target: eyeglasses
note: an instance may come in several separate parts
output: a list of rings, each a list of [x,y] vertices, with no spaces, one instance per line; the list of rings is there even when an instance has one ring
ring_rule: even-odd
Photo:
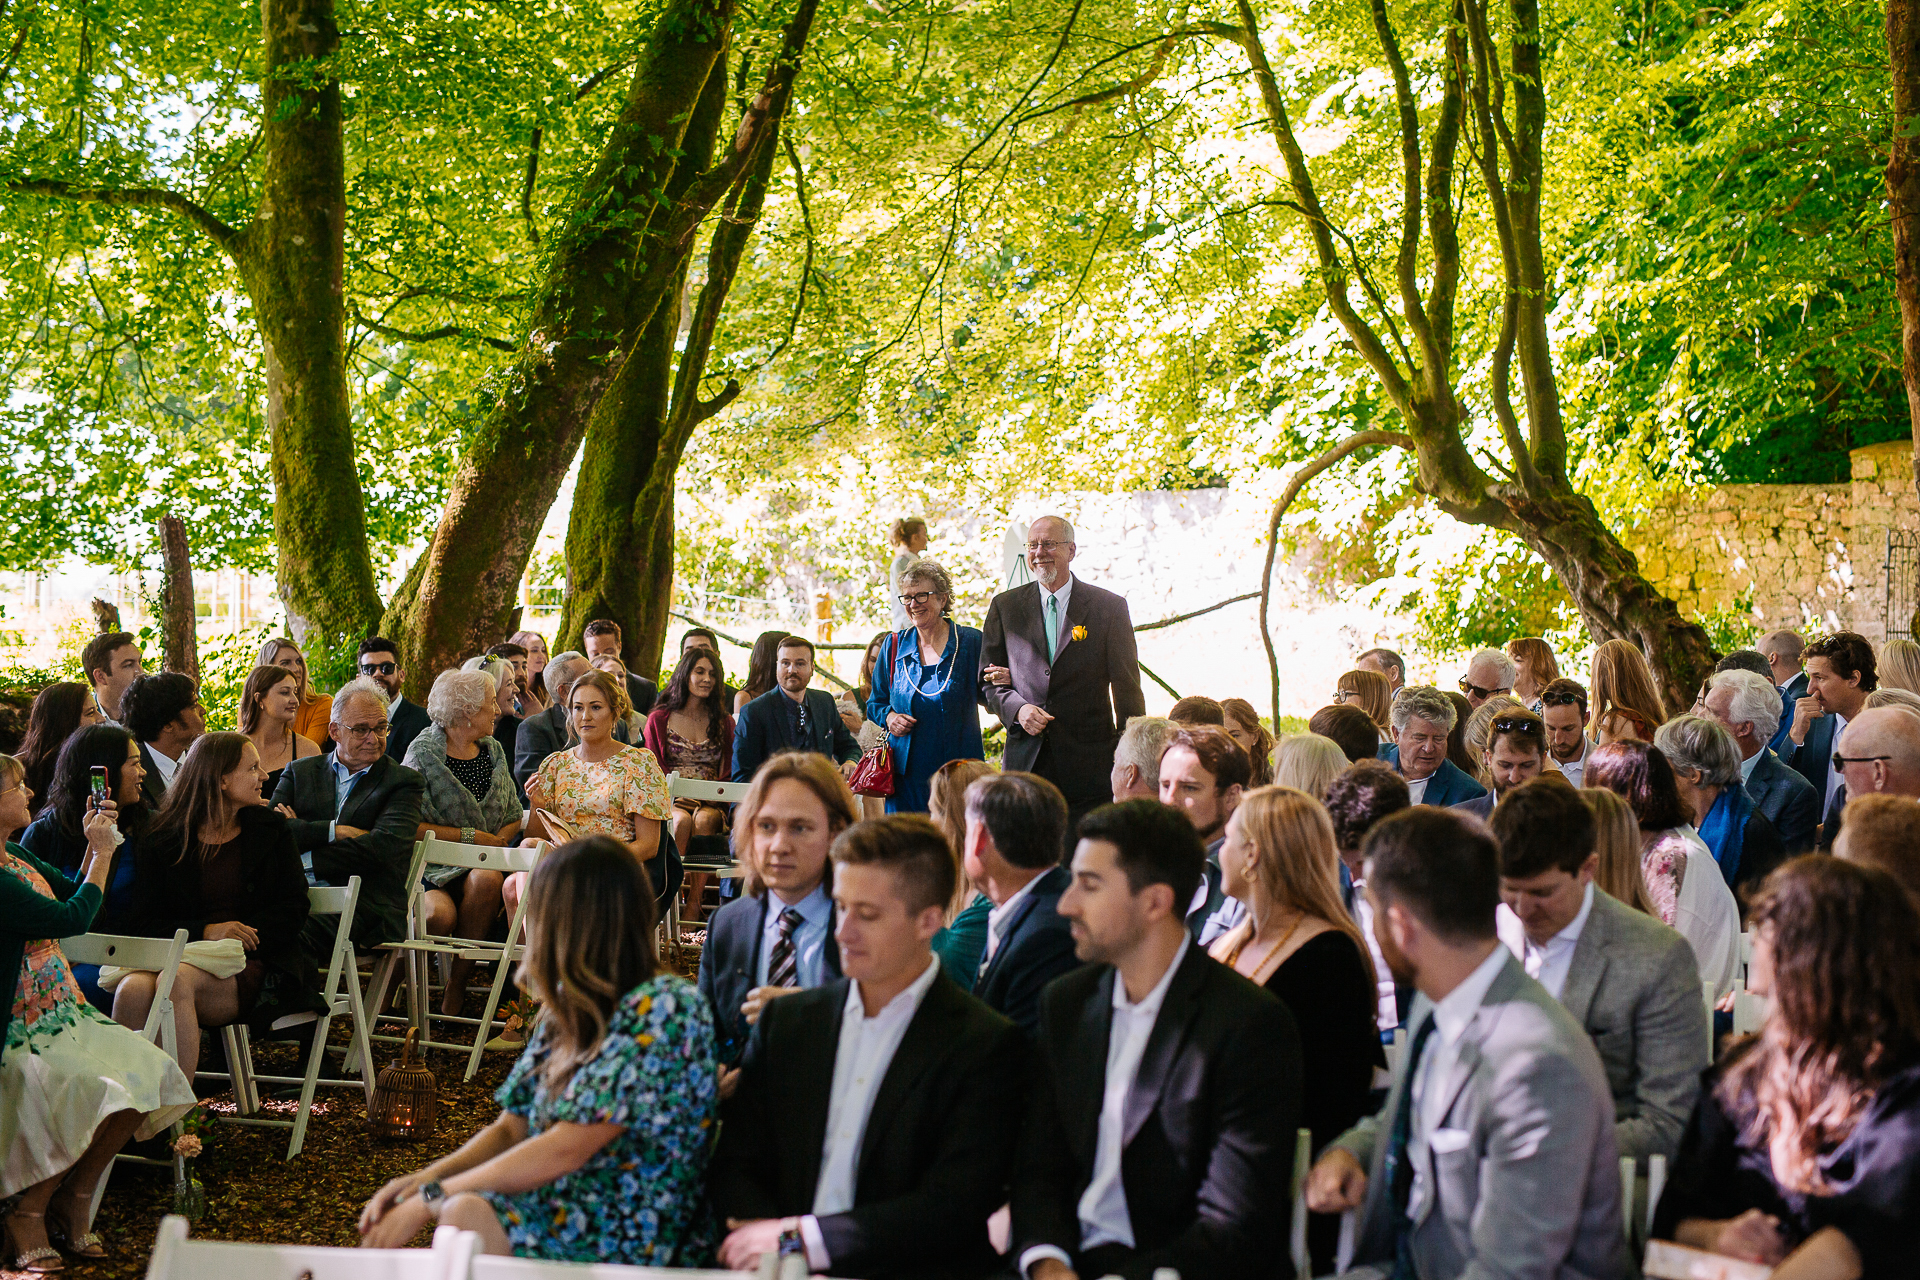
[[[1477,697],[1483,699],[1497,694],[1510,692],[1511,686],[1491,688],[1483,688],[1472,683],[1467,678],[1461,677],[1458,683],[1461,692],[1470,697]]]
[[[1334,704],[1344,704],[1349,698],[1358,697],[1357,691],[1342,689],[1336,689],[1331,697]]]
[[[356,725],[344,727],[346,734],[353,738],[384,737],[388,735],[390,727],[388,723],[382,722],[374,725]]]
[[[397,663],[392,661],[381,663],[361,663],[358,670],[365,675],[393,675],[397,668]]]
[[[923,604],[933,599],[937,593],[927,591],[900,594],[897,598],[904,605],[910,607]]]
[[[1890,760],[1895,757],[1887,755],[1848,757],[1836,752],[1831,757],[1832,766],[1836,769],[1843,769],[1848,763],[1863,763]]]
[[[1032,552],[1045,552],[1049,553],[1066,544],[1055,540],[1043,540],[1041,541],[1031,541],[1027,543],[1027,551]]]

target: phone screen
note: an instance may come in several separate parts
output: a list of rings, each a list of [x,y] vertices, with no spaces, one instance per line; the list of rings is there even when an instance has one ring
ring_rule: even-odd
[[[105,766],[96,765],[91,768],[90,788],[93,801],[96,805],[109,799],[107,775],[107,770]]]

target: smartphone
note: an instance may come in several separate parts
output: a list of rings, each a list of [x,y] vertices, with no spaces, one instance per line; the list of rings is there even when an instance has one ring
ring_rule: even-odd
[[[109,799],[108,783],[106,766],[96,765],[90,769],[90,787],[93,807],[97,808]]]

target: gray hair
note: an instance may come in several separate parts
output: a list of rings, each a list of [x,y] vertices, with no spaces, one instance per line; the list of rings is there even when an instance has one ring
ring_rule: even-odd
[[[543,669],[543,681],[551,700],[557,703],[563,700],[564,690],[580,677],[591,665],[582,652],[569,650],[551,656]]]
[[[1906,689],[1883,685],[1867,697],[1865,706],[1869,709],[1877,709],[1887,707],[1899,708],[1920,714],[1920,695]]]
[[[1475,667],[1484,664],[1490,665],[1498,673],[1498,684],[1494,687],[1504,689],[1511,688],[1517,674],[1517,667],[1511,657],[1501,650],[1492,648],[1481,648],[1470,654],[1466,666],[1467,672],[1472,672]]]
[[[1453,704],[1445,695],[1432,686],[1408,686],[1403,688],[1393,705],[1390,714],[1391,724],[1396,735],[1404,730],[1410,718],[1419,718],[1443,727],[1450,732],[1458,719]]]
[[[1676,769],[1700,773],[1700,785],[1725,786],[1741,784],[1741,756],[1731,733],[1717,721],[1696,715],[1682,715],[1666,722],[1655,733],[1655,745]]]
[[[358,676],[346,682],[333,696],[330,719],[333,724],[343,725],[347,722],[340,718],[346,713],[347,706],[356,698],[364,697],[375,700],[384,714],[391,700],[384,687],[370,677]]]
[[[1782,716],[1781,696],[1769,678],[1744,669],[1735,668],[1715,674],[1711,679],[1710,690],[1726,688],[1734,691],[1727,712],[1729,722],[1735,724],[1751,722],[1753,737],[1762,744],[1769,742],[1779,727]]]
[[[1037,517],[1028,526],[1030,540],[1032,525],[1044,519],[1056,521],[1065,529],[1066,535],[1064,540],[1071,543],[1076,541],[1076,535],[1073,525],[1063,517],[1056,514],[1047,513]]]
[[[492,704],[498,692],[493,675],[485,670],[461,669],[445,671],[437,676],[427,698],[426,709],[432,722],[444,730],[455,722],[480,713]]]
[[[918,580],[927,583],[930,589],[950,602],[952,598],[952,583],[949,573],[938,563],[928,559],[922,559],[913,563],[899,575],[897,586],[903,590],[910,582]]]
[[[1168,741],[1177,728],[1171,720],[1163,717],[1140,715],[1129,718],[1115,748],[1115,765],[1131,765],[1138,770],[1143,785],[1158,788],[1159,762]]]

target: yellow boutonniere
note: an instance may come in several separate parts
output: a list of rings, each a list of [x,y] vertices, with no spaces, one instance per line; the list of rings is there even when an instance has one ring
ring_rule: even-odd
[[[1074,641],[1084,641],[1087,637],[1087,629],[1083,626],[1077,625],[1072,628],[1071,637]]]

